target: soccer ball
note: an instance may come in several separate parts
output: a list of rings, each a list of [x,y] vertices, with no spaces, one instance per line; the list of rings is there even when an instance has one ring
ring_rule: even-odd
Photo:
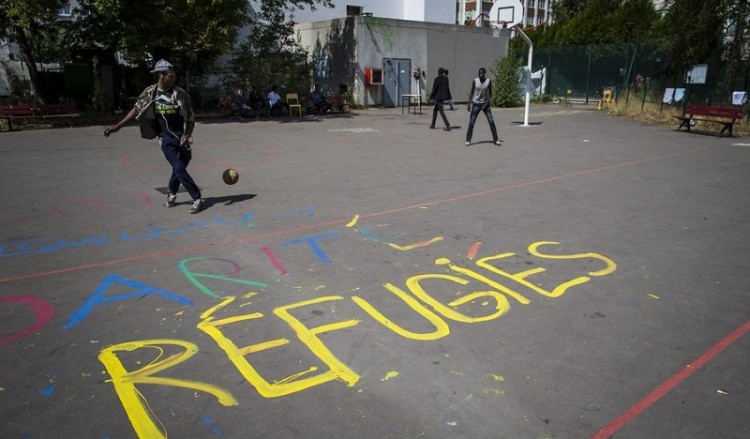
[[[233,169],[230,168],[225,170],[222,175],[222,178],[225,184],[230,185],[237,183],[239,176],[237,170]]]

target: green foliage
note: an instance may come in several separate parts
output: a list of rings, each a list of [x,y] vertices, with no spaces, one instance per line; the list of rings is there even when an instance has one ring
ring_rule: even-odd
[[[590,0],[583,2],[572,0],[557,2],[553,7],[553,13],[554,21],[552,25],[528,32],[529,36],[536,45],[556,45],[624,42],[629,39],[633,40],[640,36],[651,35],[659,21],[659,15],[651,0]]]
[[[64,35],[65,24],[57,19],[57,12],[63,2],[59,0],[36,0],[32,1],[26,0],[3,0],[0,4],[0,36],[16,40],[20,31],[29,43],[28,48],[36,61],[47,62],[65,59],[67,55],[68,44]]]
[[[185,66],[198,57],[197,53],[210,54],[207,58],[209,62],[228,50],[236,39],[240,28],[250,22],[247,0],[141,0],[137,1],[117,0],[80,0],[76,13],[77,18],[74,39],[76,45],[83,48],[104,47],[120,51],[126,60],[138,65],[149,66],[157,58],[168,58],[176,64]]]
[[[733,26],[733,34],[728,44],[726,57],[729,65],[727,76],[727,91],[739,89],[736,83],[738,76],[741,71],[746,71],[750,70],[750,60],[743,60],[743,54],[749,34],[750,18],[750,0],[738,0],[735,2],[730,2],[726,15],[734,19]]]
[[[287,92],[295,92],[304,95],[310,86],[312,71],[312,65],[308,60],[307,53],[297,46],[293,45],[284,46],[273,52],[257,51],[250,43],[244,43],[234,52],[234,56],[230,62],[231,71],[224,79],[227,94],[236,87],[246,89],[255,88],[267,92],[272,85],[277,85],[279,93],[283,96]]]
[[[673,83],[680,83],[687,69],[696,64],[709,64],[715,77],[719,77],[720,96],[728,96],[729,91],[743,87],[737,82],[750,73],[750,63],[743,54],[750,43],[750,0],[664,0],[657,11],[652,0],[558,0],[553,6],[553,25],[526,31],[537,46],[590,45],[598,49],[604,43],[621,43],[661,39],[661,52],[666,54],[660,74]],[[518,46],[512,42],[511,46],[516,50]]]
[[[225,81],[227,92],[236,87],[251,88],[267,91],[275,84],[282,96],[287,92],[293,92],[304,95],[311,85],[312,65],[308,59],[308,55],[296,42],[293,37],[293,23],[285,22],[284,10],[269,2],[264,2],[256,14],[251,34],[233,52],[233,57],[230,62],[231,73],[226,76]]]
[[[703,62],[709,58],[712,52],[717,52],[721,48],[724,32],[724,22],[722,1],[672,0],[659,30],[663,36],[665,47],[670,54],[671,61],[669,68],[671,75],[678,75],[691,65]]]
[[[104,47],[120,51],[129,62],[146,67],[159,58],[167,58],[184,70],[188,69],[198,75],[205,74],[208,66],[222,54],[230,52],[237,40],[240,29],[253,23],[254,19],[263,20],[269,17],[283,17],[286,10],[301,6],[330,5],[330,0],[266,0],[260,1],[234,0],[79,0],[74,41],[78,47]],[[272,39],[279,28],[271,28],[266,36]],[[252,6],[261,8],[261,13],[255,14]]]
[[[16,30],[21,29],[25,31],[29,31],[33,28],[37,28],[56,20],[56,13],[65,1],[61,0],[3,0],[0,4],[0,36],[5,37],[13,37]]]
[[[521,65],[521,59],[515,56],[513,52],[509,51],[507,57],[495,59],[490,67],[490,71],[495,79],[493,83],[493,94],[491,98],[491,105],[497,107],[516,107],[523,104],[522,96],[522,90],[520,86],[520,81],[519,68]]]
[[[41,93],[36,65],[37,58],[34,52],[34,46],[43,47],[54,47],[54,44],[47,45],[44,43],[51,40],[47,34],[56,34],[57,18],[57,13],[64,1],[60,0],[1,0],[0,5],[0,37],[8,38],[18,43],[25,64],[29,71],[32,86],[37,97],[44,103],[45,100]],[[43,61],[44,56],[39,55]]]

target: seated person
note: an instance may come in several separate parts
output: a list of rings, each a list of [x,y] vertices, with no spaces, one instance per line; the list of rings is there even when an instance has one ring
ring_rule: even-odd
[[[245,104],[242,88],[238,88],[235,93],[233,97],[233,102],[235,113],[238,116],[242,118],[249,117],[250,113],[253,110]]]
[[[234,113],[234,105],[231,99],[227,96],[224,95],[220,97],[217,107],[222,111],[222,116],[232,116]]]
[[[270,114],[270,108],[267,100],[263,98],[262,94],[258,90],[257,88],[253,87],[250,96],[250,106],[256,113],[256,115],[260,115],[261,113]]]
[[[287,103],[283,101],[281,97],[277,92],[277,88],[274,84],[268,94],[268,103],[270,110],[270,114],[272,118],[274,115],[285,114],[288,109]]]
[[[313,91],[310,96],[310,98],[314,106],[316,112],[320,113],[324,113],[328,111],[332,108],[331,104],[327,102],[324,95],[320,90],[318,85],[316,84]]]

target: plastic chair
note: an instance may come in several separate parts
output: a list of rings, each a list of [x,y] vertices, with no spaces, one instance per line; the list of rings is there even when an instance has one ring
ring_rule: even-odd
[[[286,95],[286,99],[289,109],[289,114],[291,118],[293,109],[295,109],[299,112],[299,116],[302,117],[302,112],[301,105],[299,101],[298,93],[289,93]]]
[[[571,89],[567,89],[566,94],[563,98],[561,103],[562,103],[563,106],[571,106],[571,97],[573,93],[573,90]]]
[[[605,89],[602,93],[602,98],[599,100],[598,105],[598,110],[601,110],[604,104],[606,104],[608,108],[612,102],[613,93],[612,89]]]

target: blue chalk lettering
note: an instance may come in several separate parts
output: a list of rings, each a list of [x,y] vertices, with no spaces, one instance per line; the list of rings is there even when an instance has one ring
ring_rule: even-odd
[[[206,228],[204,227],[211,223],[208,221],[201,221],[197,222],[192,222],[187,226],[180,229],[175,229],[165,230],[164,233],[165,236],[169,235],[170,236],[178,236],[188,231],[201,229],[202,228]]]
[[[110,274],[104,279],[96,290],[76,311],[72,313],[67,322],[62,325],[63,329],[69,329],[79,324],[86,319],[95,307],[100,305],[128,299],[144,297],[150,294],[155,294],[160,296],[167,300],[190,306],[193,302],[189,299],[166,290],[158,288],[130,279],[125,278],[116,274]],[[134,289],[135,291],[128,293],[108,297],[104,295],[112,285],[122,285]]]
[[[277,213],[278,218],[283,218],[287,216],[300,214],[304,214],[308,217],[312,217],[316,209],[314,205],[311,205],[304,208]]]
[[[131,236],[130,232],[121,232],[120,235],[121,239],[125,241],[148,241],[156,239],[162,234],[162,227],[149,227],[143,232],[143,236]]]
[[[258,215],[255,213],[248,213],[237,219],[227,221],[223,219],[223,218],[216,214],[213,215],[214,220],[219,224],[224,225],[238,225],[241,227],[243,227]]]
[[[328,264],[332,264],[333,262],[318,244],[319,240],[323,239],[336,237],[338,235],[338,231],[334,231],[326,234],[315,235],[305,238],[286,242],[281,244],[282,247],[287,247],[301,243],[307,243],[311,248],[314,252],[317,257],[324,263]]]

